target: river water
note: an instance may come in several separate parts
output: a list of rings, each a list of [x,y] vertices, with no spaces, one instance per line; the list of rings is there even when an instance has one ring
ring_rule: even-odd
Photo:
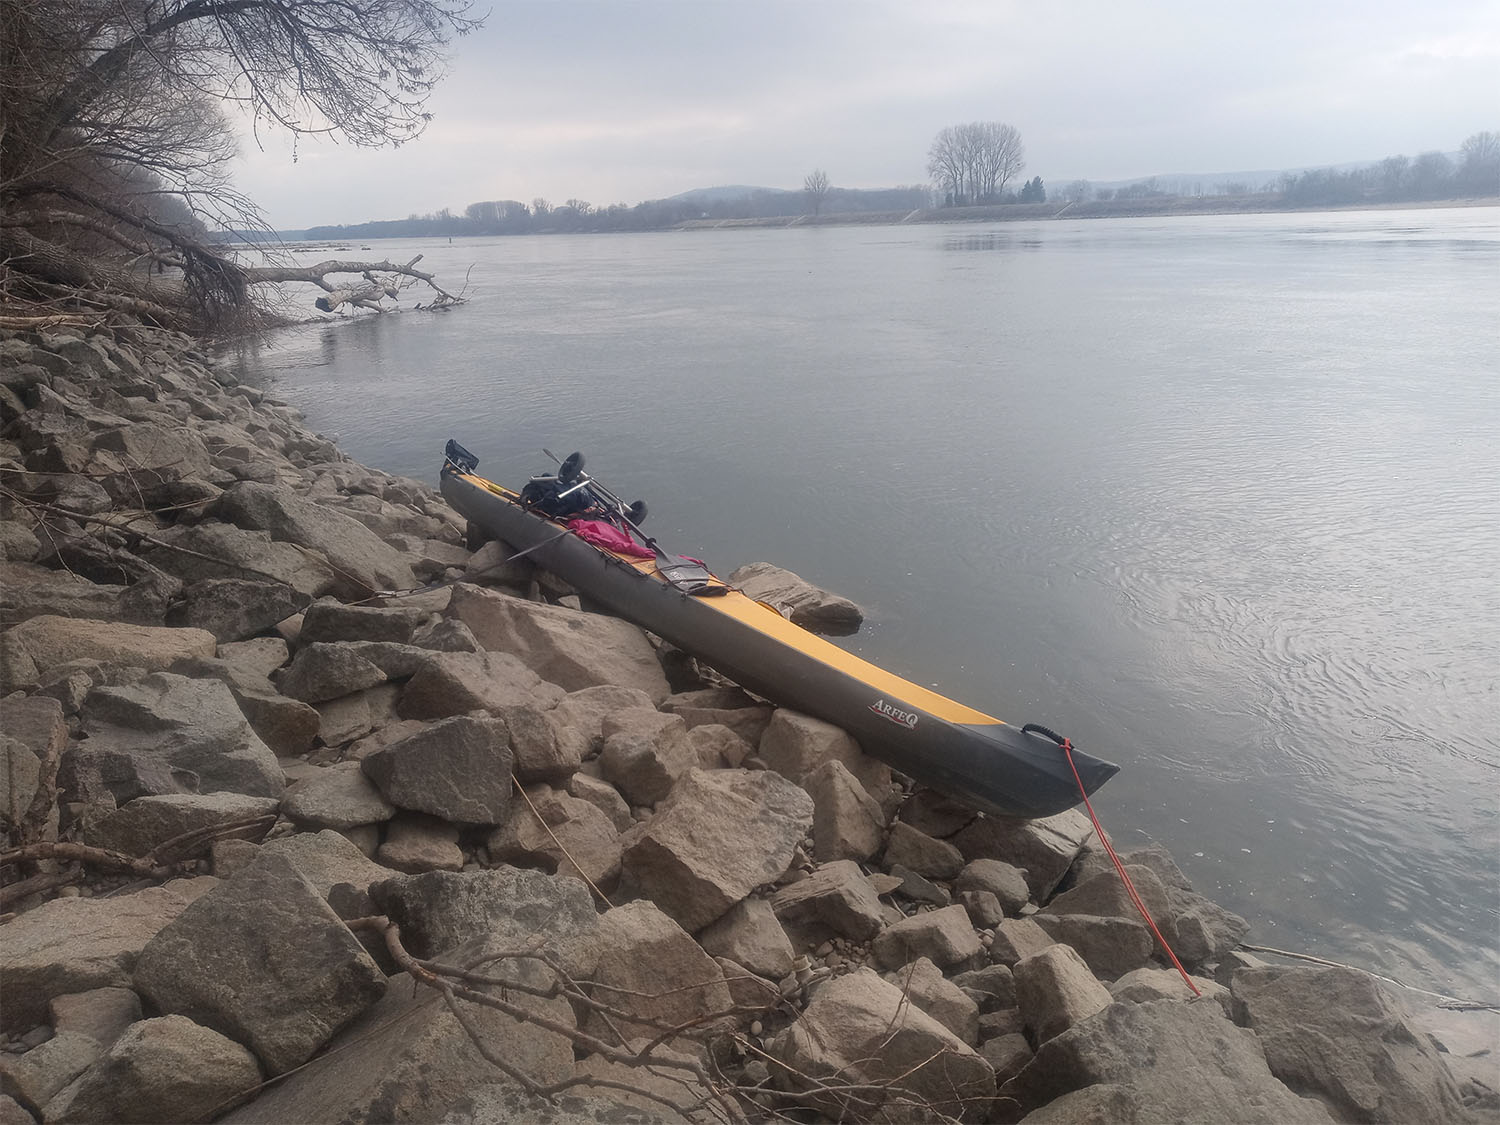
[[[1123,767],[1095,804],[1117,842],[1163,841],[1202,892],[1252,920],[1252,941],[1348,961],[1433,989],[1500,1002],[1500,208],[605,235],[378,242],[349,256],[423,261],[450,289],[467,282],[471,303],[451,313],[369,317],[290,330],[242,353],[245,373],[296,405],[357,460],[435,484],[443,442],[456,437],[495,479],[511,482],[550,466],[540,449],[587,452],[590,470],[627,498],[650,502],[649,527],[668,549],[705,558],[719,571],[767,559],[862,603],[868,625],[847,644],[889,668],[1009,720],[1042,722]]]

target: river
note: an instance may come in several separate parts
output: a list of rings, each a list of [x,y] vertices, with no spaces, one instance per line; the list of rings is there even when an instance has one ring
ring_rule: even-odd
[[[421,262],[472,300],[460,309],[297,327],[241,352],[245,375],[276,391],[361,462],[435,483],[443,442],[452,436],[482,457],[481,471],[508,483],[550,466],[541,449],[586,451],[590,469],[624,496],[650,502],[649,527],[669,549],[705,558],[718,570],[767,559],[862,603],[868,625],[846,644],[898,672],[1009,720],[1042,722],[1123,767],[1096,804],[1117,843],[1164,842],[1199,889],[1253,922],[1252,941],[1352,962],[1431,989],[1500,1002],[1500,243],[1500,208],[955,225],[875,226],[377,242],[356,256]]]

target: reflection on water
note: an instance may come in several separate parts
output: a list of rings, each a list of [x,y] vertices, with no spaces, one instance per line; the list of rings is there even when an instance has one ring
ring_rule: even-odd
[[[868,608],[867,629],[847,643],[880,663],[1014,721],[1041,721],[1126,768],[1101,792],[1100,811],[1120,843],[1163,840],[1202,890],[1253,920],[1255,941],[1356,961],[1436,988],[1498,999],[1500,912],[1500,595],[1493,576],[1500,549],[1500,335],[1500,213],[1477,209],[1008,224],[963,231],[937,226],[499,239],[411,248],[444,279],[472,269],[473,304],[449,315],[413,314],[290,331],[245,362],[363,462],[432,481],[444,440],[456,436],[500,480],[545,468],[541,447],[583,449],[605,481],[650,501],[657,535],[723,569],[767,558],[854,598]]]

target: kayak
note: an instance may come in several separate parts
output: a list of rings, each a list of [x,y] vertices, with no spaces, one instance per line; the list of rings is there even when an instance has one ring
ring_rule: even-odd
[[[893,674],[792,623],[774,608],[746,596],[693,559],[669,555],[640,530],[645,505],[625,505],[583,470],[580,453],[563,460],[556,475],[534,476],[521,491],[513,491],[476,474],[477,458],[450,440],[441,472],[440,489],[447,502],[471,523],[570,584],[592,602],[672,643],[758,696],[838,726],[855,738],[863,750],[915,781],[978,810],[1001,816],[1039,818],[1068,810],[1118,772],[1117,766],[1068,747],[1044,728],[1017,727]],[[592,525],[603,525],[611,534],[598,535]]]

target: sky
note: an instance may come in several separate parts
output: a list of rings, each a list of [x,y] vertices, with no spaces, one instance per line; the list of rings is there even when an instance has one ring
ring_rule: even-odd
[[[873,188],[928,182],[927,150],[942,127],[972,121],[1002,121],[1019,129],[1027,152],[1025,174],[1058,186],[1077,179],[1104,182],[1158,175],[1318,167],[1457,148],[1472,133],[1500,129],[1500,0],[1258,0],[1250,4],[1168,0],[1025,0],[491,0],[484,28],[451,44],[448,74],[427,104],[434,117],[421,138],[398,149],[370,151],[319,140],[245,131],[234,179],[276,229],[403,218],[486,200],[581,199],[599,206],[661,198],[695,188],[734,184],[797,189],[811,170],[823,169],[834,187]]]

